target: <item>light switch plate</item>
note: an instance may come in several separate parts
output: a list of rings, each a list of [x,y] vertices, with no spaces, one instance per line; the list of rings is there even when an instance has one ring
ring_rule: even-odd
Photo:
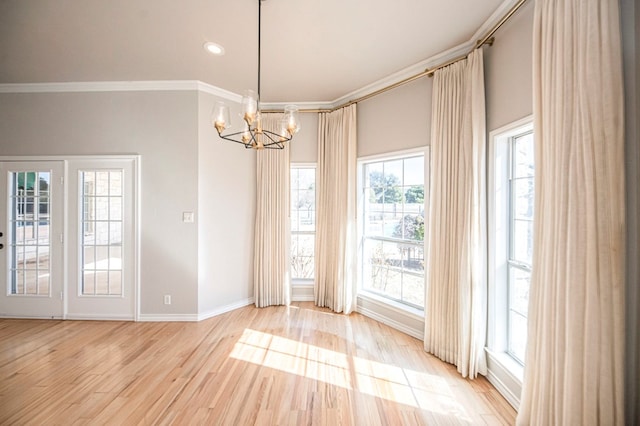
[[[194,212],[183,212],[183,222],[186,223],[193,223],[194,221]]]

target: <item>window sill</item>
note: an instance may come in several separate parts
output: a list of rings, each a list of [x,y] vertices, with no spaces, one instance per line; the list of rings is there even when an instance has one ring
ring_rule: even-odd
[[[370,292],[365,290],[361,290],[358,294],[358,297],[365,300],[368,300],[388,305],[394,309],[394,310],[398,310],[415,317],[417,319],[424,320],[424,311],[413,307],[379,295],[373,292]]]
[[[357,308],[357,312],[420,340],[424,339],[424,312],[420,310],[405,305],[366,291],[360,291],[358,295]]]

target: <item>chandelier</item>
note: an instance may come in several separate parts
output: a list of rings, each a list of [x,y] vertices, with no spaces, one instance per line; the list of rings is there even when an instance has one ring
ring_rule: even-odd
[[[229,106],[222,102],[217,102],[212,114],[212,121],[221,139],[241,144],[248,149],[284,149],[285,143],[292,140],[294,134],[300,130],[300,125],[298,117],[298,107],[294,105],[287,105],[284,109],[284,117],[278,122],[278,131],[274,132],[263,128],[260,106],[261,24],[261,4],[263,0],[258,0],[258,55],[257,94],[251,90],[246,90],[241,102],[242,130],[226,134],[222,133],[231,127]]]

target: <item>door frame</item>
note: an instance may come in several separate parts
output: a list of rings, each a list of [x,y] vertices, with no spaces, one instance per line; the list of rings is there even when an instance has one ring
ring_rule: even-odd
[[[34,162],[61,161],[63,165],[63,221],[62,276],[63,306],[62,319],[67,320],[68,316],[69,281],[70,273],[77,273],[69,270],[70,251],[69,244],[77,243],[70,240],[69,209],[74,207],[69,205],[69,164],[75,161],[98,161],[127,160],[133,162],[133,188],[132,199],[133,203],[132,226],[133,232],[132,265],[134,309],[134,321],[140,321],[140,240],[140,221],[141,168],[141,156],[136,154],[125,154],[121,155],[54,155],[32,156],[0,156],[0,162]],[[104,320],[109,320],[113,318],[79,318],[75,317],[71,319]]]

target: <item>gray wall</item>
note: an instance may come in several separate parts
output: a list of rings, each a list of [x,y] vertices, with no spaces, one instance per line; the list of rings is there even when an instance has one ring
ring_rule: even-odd
[[[431,104],[432,78],[422,78],[359,103],[357,107],[358,157],[363,157],[429,145],[430,141],[431,121]]]
[[[197,312],[198,285],[198,262],[197,229],[195,225],[182,223],[182,211],[197,211],[198,199],[197,92],[99,92],[63,93],[0,94],[0,155],[25,155],[30,156],[61,155],[140,154],[142,174],[141,183],[141,314],[193,314]],[[172,294],[172,305],[163,305],[163,294]]]
[[[243,146],[220,139],[210,120],[210,115],[217,98],[206,93],[199,93],[198,172],[198,235],[199,281],[198,313],[207,316],[220,311],[220,308],[244,303],[253,296],[253,263],[256,181],[256,155],[254,150],[247,150]],[[227,101],[231,108],[231,117],[239,116],[240,106]]]
[[[430,138],[432,78],[422,78],[413,82],[358,103],[357,108],[357,128],[358,140],[357,157],[363,157],[387,153],[429,145]],[[317,162],[318,126],[318,114],[302,113],[301,117],[303,128],[291,144],[291,162]]]
[[[294,136],[294,138],[290,144],[290,161],[293,163],[313,163],[317,162],[318,118],[318,113],[300,113],[301,130]]]
[[[534,1],[529,1],[499,29],[495,36],[494,46],[485,49],[485,76],[487,128],[489,132],[532,114],[533,110],[532,85],[532,41],[533,13]]]

